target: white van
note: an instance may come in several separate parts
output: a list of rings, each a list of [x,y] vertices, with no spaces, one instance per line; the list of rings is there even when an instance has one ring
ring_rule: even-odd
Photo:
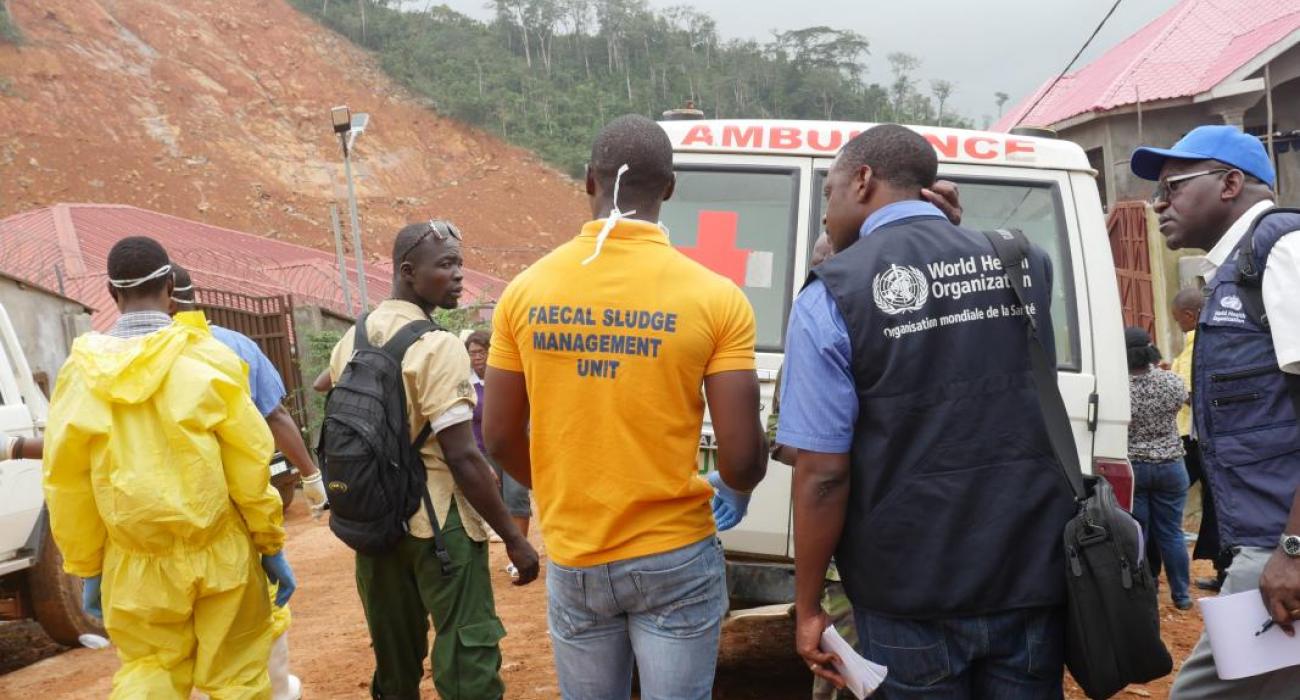
[[[1111,251],[1096,182],[1082,148],[1068,141],[1011,134],[912,126],[932,143],[939,157],[939,176],[959,183],[964,227],[976,229],[1019,228],[1052,256],[1055,272],[1053,306],[1060,387],[1071,417],[1082,464],[1108,479],[1125,506],[1131,503],[1133,480],[1127,457],[1127,427],[1130,409],[1120,301]],[[839,147],[872,124],[838,122],[692,119],[660,122],[674,144],[677,188],[660,213],[674,246],[739,284],[756,311],[758,364],[766,421],[782,356],[790,304],[807,277],[811,250],[821,228],[823,180]],[[793,600],[792,469],[773,461],[740,526],[721,535],[728,554],[728,578],[733,601],[763,605]],[[701,440],[700,471],[713,469],[712,431],[707,419]]]
[[[41,462],[34,460],[0,461],[0,621],[34,617],[52,639],[66,646],[77,645],[82,634],[104,634],[101,624],[83,611],[81,601],[81,580],[63,572],[61,556],[51,537],[43,499]],[[22,348],[5,309],[0,304],[0,432],[12,436],[38,436],[44,427],[49,405],[33,378]]]

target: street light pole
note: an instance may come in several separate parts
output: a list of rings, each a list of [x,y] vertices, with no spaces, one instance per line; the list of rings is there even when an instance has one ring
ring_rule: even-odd
[[[331,108],[331,119],[334,132],[338,135],[343,153],[348,196],[351,229],[356,257],[359,313],[364,313],[369,310],[366,276],[364,268],[364,255],[358,218],[357,205],[350,153],[357,137],[363,133],[368,123],[368,115],[364,113],[352,114],[346,105]]]
[[[366,275],[364,269],[364,257],[361,236],[358,219],[357,203],[351,165],[350,151],[344,135],[342,139],[350,214],[350,221],[356,262],[360,315],[369,310]]]
[[[340,222],[336,203],[331,200],[329,209],[331,221],[331,226],[335,244],[336,258],[339,270],[343,299],[347,313],[352,313],[352,305],[350,289],[347,277],[346,260],[344,253]]]

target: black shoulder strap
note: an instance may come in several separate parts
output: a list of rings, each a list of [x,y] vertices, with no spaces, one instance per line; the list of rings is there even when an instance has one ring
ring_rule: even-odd
[[[368,336],[366,323],[370,313],[366,311],[358,318],[354,327],[354,351],[373,349],[369,340]]]
[[[1076,500],[1081,503],[1087,495],[1069,416],[1059,390],[1056,368],[1049,365],[1048,357],[1038,333],[1037,319],[1029,313],[1029,300],[1024,288],[1024,280],[1029,243],[1020,230],[982,231],[992,245],[1001,262],[1008,280],[1022,309],[1033,377],[1036,385],[1040,407],[1050,442],[1058,462]]]
[[[382,350],[396,359],[400,362],[411,345],[426,333],[441,329],[438,325],[429,320],[416,320],[408,323],[404,326],[385,343]]]
[[[438,330],[444,330],[437,324],[428,320],[414,320],[405,325],[384,344],[382,351],[394,358],[400,364],[407,350],[426,333]],[[427,423],[417,436],[413,443],[414,448],[419,451],[427,441],[431,434],[431,425]]]
[[[1275,207],[1264,212],[1256,218],[1238,246],[1236,263],[1237,281],[1237,292],[1247,315],[1266,332],[1272,333],[1262,294],[1262,280],[1265,270],[1265,264],[1257,264],[1255,257],[1255,235],[1259,225],[1266,216],[1281,213],[1300,214],[1300,209]],[[1300,421],[1300,375],[1283,372],[1296,418]],[[1295,232],[1291,232],[1285,235],[1300,235]]]
[[[384,344],[382,350],[398,361],[399,366],[407,350],[426,333],[444,329],[430,320],[414,320],[405,325]],[[421,496],[435,540],[435,554],[439,561],[440,569],[444,576],[451,574],[452,564],[428,489],[421,479]],[[432,433],[432,425],[427,421],[411,445],[418,455]]]

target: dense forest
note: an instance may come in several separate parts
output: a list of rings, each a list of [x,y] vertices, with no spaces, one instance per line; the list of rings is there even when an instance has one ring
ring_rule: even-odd
[[[775,32],[770,41],[720,39],[714,18],[684,5],[656,11],[643,0],[495,0],[486,6],[495,10],[495,20],[486,24],[431,2],[403,0],[291,0],[301,10],[377,54],[386,72],[429,101],[439,112],[495,132],[514,143],[533,150],[555,166],[575,176],[580,175],[592,133],[609,118],[632,111],[656,118],[665,110],[692,102],[711,117],[835,119],[971,126],[968,120],[947,110],[955,84],[940,79],[921,85],[919,59],[903,52],[887,55],[891,73],[880,82],[869,81],[864,62],[870,51],[869,39],[855,32],[819,26]]]

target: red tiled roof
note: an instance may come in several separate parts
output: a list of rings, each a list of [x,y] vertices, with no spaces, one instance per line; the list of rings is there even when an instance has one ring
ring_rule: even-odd
[[[1050,126],[1080,114],[1105,111],[1137,102],[1139,97],[1143,103],[1196,96],[1209,91],[1253,59],[1290,36],[1293,43],[1300,34],[1300,4],[1295,0],[1184,0],[1085,67],[1061,79],[1027,116],[1025,112],[1051,84],[1050,79],[997,122],[993,130],[1004,131],[1017,124]]]
[[[8,274],[54,290],[99,311],[92,317],[92,326],[101,330],[110,326],[118,314],[107,289],[106,258],[114,243],[130,235],[146,235],[158,239],[167,249],[172,259],[189,270],[196,286],[256,296],[290,295],[296,303],[319,306],[348,319],[354,315],[345,304],[334,254],[125,205],[105,204],[60,204],[27,212],[0,220],[0,269]],[[506,283],[487,274],[464,270],[465,300],[483,303],[494,302]],[[391,264],[366,263],[367,294],[372,304],[391,293]],[[354,264],[349,258],[348,282],[354,306],[358,297]]]

